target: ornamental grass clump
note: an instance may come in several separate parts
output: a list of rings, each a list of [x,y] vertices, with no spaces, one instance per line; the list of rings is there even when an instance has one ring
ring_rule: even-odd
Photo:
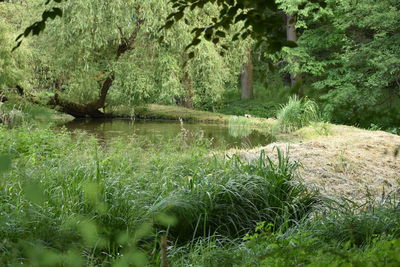
[[[158,203],[155,210],[177,218],[177,224],[169,229],[170,235],[180,241],[190,241],[200,237],[205,237],[213,235],[218,235],[231,238],[239,237],[252,230],[258,221],[265,221],[273,224],[277,228],[285,224],[290,225],[308,215],[317,199],[316,194],[307,190],[305,186],[294,181],[298,163],[289,161],[288,157],[278,150],[278,159],[276,163],[263,153],[255,163],[244,162],[235,156],[225,161],[217,160],[207,175],[195,174],[188,178],[186,185]]]
[[[317,104],[313,101],[309,99],[301,99],[296,95],[289,98],[288,103],[284,105],[278,110],[277,117],[277,126],[279,130],[284,133],[289,133],[306,126],[310,125],[311,122],[315,122],[320,120]]]

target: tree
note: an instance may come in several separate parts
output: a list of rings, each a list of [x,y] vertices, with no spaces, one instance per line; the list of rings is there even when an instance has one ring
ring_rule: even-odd
[[[222,83],[226,84],[227,80],[220,77],[213,80],[213,87],[203,83],[210,77],[197,81],[188,72],[201,66],[205,69],[203,65],[185,66],[187,58],[192,58],[201,42],[201,36],[212,44],[218,44],[223,49],[228,49],[227,40],[235,40],[240,42],[250,36],[267,44],[268,51],[277,51],[283,46],[295,46],[294,41],[288,41],[285,34],[282,30],[282,16],[277,1],[267,0],[258,0],[252,1],[240,0],[236,1],[228,0],[209,0],[195,1],[191,0],[183,1],[172,0],[172,9],[167,9],[169,14],[163,28],[169,29],[165,35],[168,36],[168,32],[180,25],[186,25],[183,30],[194,33],[193,41],[187,40],[182,44],[187,44],[186,49],[192,49],[187,57],[180,51],[183,61],[181,71],[179,88],[184,87],[184,93],[180,93],[182,97],[177,97],[177,102],[190,106],[198,104],[206,105],[207,101],[216,102],[215,93],[211,95],[207,92],[213,92],[217,88],[222,88],[222,85],[215,86],[215,84]],[[49,25],[49,19],[62,17],[64,21],[68,11],[65,7],[75,0],[47,0],[48,8],[42,15],[42,19],[27,27],[22,35],[17,38],[20,46],[22,37],[32,34],[36,35],[43,31],[46,25]],[[74,105],[69,101],[63,101],[56,95],[51,103],[63,106],[63,110],[72,113],[70,107],[81,110],[74,115],[84,114],[93,116],[102,115],[98,110],[106,105],[102,93],[97,99],[84,105]],[[86,76],[94,76],[98,73],[105,73],[109,75],[102,85],[102,92],[108,93],[110,87],[118,87],[122,84],[126,89],[126,82],[120,81],[114,77],[114,73],[118,67],[126,63],[124,56],[118,59],[119,63],[104,68],[104,64],[92,69],[92,73],[86,73]],[[117,45],[124,45],[123,40],[129,38],[129,33],[125,32],[119,36],[115,36],[116,31],[112,30],[114,34],[112,38],[107,32],[102,32],[105,38],[99,38],[101,43],[110,43],[109,48],[113,48],[114,54],[117,49],[115,40],[122,41]],[[55,83],[61,91],[67,87],[69,92],[75,86],[71,82],[71,75],[64,75],[67,71],[58,74]],[[207,19],[192,24],[188,18],[197,10]],[[60,32],[71,32],[76,26],[71,23],[62,29],[55,27],[51,34],[56,35]],[[91,18],[86,18],[84,14],[78,12],[68,20],[84,21]],[[126,11],[134,11],[133,1],[137,6],[139,2],[130,0],[125,7]],[[149,88],[142,88],[140,98],[150,98]],[[131,19],[131,14],[117,14],[124,21]],[[84,73],[80,73],[82,83],[84,79],[87,86],[94,87],[93,83],[82,78]],[[301,9],[306,6],[305,1],[299,1],[297,8]],[[87,93],[82,93],[79,95],[93,96],[90,89]],[[139,81],[151,80],[143,75]],[[142,5],[155,5],[151,0],[149,4],[145,1]],[[142,17],[145,21],[150,17],[145,13]],[[233,52],[217,51],[222,55]],[[152,32],[153,36],[163,37],[158,33]],[[93,48],[97,50],[96,45],[89,41]],[[71,40],[74,34],[69,34],[67,38]],[[110,49],[104,54],[110,57]],[[89,30],[84,27],[77,32]],[[92,21],[88,21],[87,25],[93,25]],[[46,53],[53,48],[45,48]],[[130,83],[135,79],[125,79]],[[225,77],[231,76],[228,70]],[[80,41],[82,47],[88,46]],[[239,45],[229,43],[230,47]],[[97,38],[100,34],[91,34]],[[63,46],[65,50],[70,50],[67,46]],[[94,58],[90,58],[92,63],[98,64],[94,62]],[[208,12],[212,5],[213,12]],[[78,40],[82,36],[75,36]],[[64,86],[67,79],[68,86]],[[102,62],[105,58],[99,57]],[[197,71],[198,77],[202,75]],[[153,77],[153,82],[158,77]],[[166,3],[162,2],[164,8]],[[311,2],[321,2],[315,0]],[[157,26],[162,27],[162,23]],[[105,41],[106,36],[109,40]],[[230,59],[221,61],[230,61]]]
[[[236,42],[228,52],[211,42],[205,42],[193,48],[199,56],[189,61],[184,49],[191,39],[190,28],[194,25],[201,25],[212,22],[208,16],[219,13],[215,5],[209,5],[202,10],[195,10],[187,14],[186,20],[179,23],[165,33],[159,31],[171,9],[165,1],[150,0],[145,2],[136,0],[111,2],[103,0],[91,2],[76,0],[70,0],[57,5],[63,10],[63,16],[59,19],[46,23],[46,30],[36,38],[31,39],[35,61],[33,67],[35,76],[34,85],[37,89],[55,93],[50,104],[69,114],[79,117],[89,116],[93,117],[104,116],[104,107],[111,105],[133,105],[141,103],[153,102],[170,104],[176,103],[188,106],[207,108],[220,101],[226,88],[237,86],[237,78],[240,74],[244,53],[248,46],[246,41]],[[43,7],[32,4],[32,10],[39,10]],[[159,42],[160,35],[164,35],[164,40]]]
[[[281,0],[202,0],[169,0],[175,11],[171,11],[163,28],[169,29],[175,23],[183,19],[189,10],[202,9],[208,4],[216,4],[219,8],[219,14],[212,17],[212,23],[198,27],[193,27],[194,38],[188,47],[194,46],[200,43],[201,39],[199,37],[203,34],[206,40],[211,40],[215,43],[219,43],[220,39],[226,37],[225,31],[229,30],[231,26],[243,22],[242,28],[238,30],[232,39],[237,40],[241,36],[244,40],[250,35],[253,39],[262,40],[268,43],[270,51],[277,51],[284,46],[296,46],[293,42],[286,40],[282,34],[281,29],[281,17],[279,13],[279,4]],[[53,6],[43,12],[41,20],[35,22],[27,28],[17,39],[18,43],[17,46],[21,44],[22,37],[26,37],[31,34],[36,35],[43,31],[49,19],[53,19],[57,17],[61,17],[63,13],[59,7]],[[309,3],[316,4],[322,7],[326,5],[325,0],[294,0],[297,4],[299,10],[306,8]],[[57,3],[69,0],[46,0],[46,4]]]
[[[28,86],[30,76],[28,72],[28,67],[31,61],[31,54],[25,45],[18,50],[11,54],[11,52],[13,45],[13,32],[15,32],[20,19],[18,15],[19,9],[12,5],[7,3],[0,3],[0,75],[0,94],[10,88],[14,88],[18,85],[24,86]],[[8,14],[14,14],[13,18]]]
[[[298,47],[291,49],[284,49],[280,56],[291,63],[283,70],[292,73],[299,73],[303,75],[309,89],[307,93],[316,98],[321,105],[325,114],[335,122],[341,123],[356,124],[367,127],[374,123],[383,126],[400,125],[400,52],[399,48],[400,36],[400,20],[398,15],[400,11],[400,2],[396,0],[375,1],[371,0],[352,1],[328,0],[327,7],[317,12],[306,13],[302,11],[298,16],[298,26],[301,32],[298,41]]]
[[[246,54],[247,61],[245,63],[243,67],[243,70],[241,74],[241,98],[247,100],[247,99],[251,99],[254,97],[253,88],[253,75],[254,77],[253,71],[253,67],[254,69],[252,55],[250,49]]]

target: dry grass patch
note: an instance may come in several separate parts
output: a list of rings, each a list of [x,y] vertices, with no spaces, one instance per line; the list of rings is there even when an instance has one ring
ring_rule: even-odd
[[[259,153],[263,148],[270,156],[274,157],[273,148],[276,147],[285,150],[289,149],[289,155],[292,160],[297,160],[301,162],[303,167],[300,171],[302,178],[307,184],[320,190],[324,194],[330,197],[339,198],[343,197],[351,199],[355,201],[362,201],[367,197],[371,196],[378,199],[390,191],[399,190],[400,178],[400,157],[395,155],[396,150],[400,144],[400,136],[395,135],[381,131],[369,131],[347,126],[330,125],[330,135],[319,135],[318,138],[297,143],[279,142],[271,144],[265,147],[247,151],[238,151],[241,156],[248,159],[255,159]]]

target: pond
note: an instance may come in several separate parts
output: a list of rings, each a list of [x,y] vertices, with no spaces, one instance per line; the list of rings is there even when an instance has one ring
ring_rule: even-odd
[[[211,142],[211,147],[216,148],[249,148],[266,145],[274,141],[274,137],[272,135],[255,130],[247,126],[235,126],[229,127],[228,125],[199,123],[183,123],[172,121],[136,121],[125,119],[109,119],[105,120],[74,120],[64,125],[68,131],[72,131],[79,130],[84,131],[95,136],[101,141],[106,143],[114,138],[122,138],[135,136],[139,138],[144,137],[151,140],[169,139],[173,139],[180,135],[184,136],[186,141],[190,143],[200,138],[204,138]]]

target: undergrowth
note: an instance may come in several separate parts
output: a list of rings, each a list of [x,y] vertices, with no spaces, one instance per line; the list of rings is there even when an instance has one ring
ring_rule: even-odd
[[[258,221],[268,221],[278,226],[288,222],[294,224],[309,213],[315,200],[315,195],[294,181],[297,163],[289,161],[286,155],[279,153],[279,160],[276,164],[263,154],[256,163],[242,162],[236,157],[228,159],[218,155],[211,157],[203,142],[188,146],[179,138],[169,141],[151,142],[133,137],[128,143],[124,140],[116,140],[108,146],[100,146],[95,138],[82,133],[73,135],[29,126],[10,129],[0,126],[0,155],[8,154],[12,161],[12,165],[8,172],[0,173],[0,251],[0,261],[5,265],[25,264],[41,266],[68,265],[74,262],[78,265],[110,265],[121,263],[123,267],[134,263],[140,266],[147,264],[160,265],[160,238],[165,235],[172,244],[186,245],[202,238],[218,236],[225,240],[239,238],[255,227]]]
[[[376,203],[368,202],[362,205],[358,205],[349,201],[333,202],[327,199],[313,215],[305,218],[293,226],[276,229],[273,224],[265,222],[258,223],[253,232],[247,234],[245,238],[219,242],[214,238],[204,239],[195,243],[190,246],[174,248],[172,255],[175,266],[292,266],[398,266],[400,262],[400,208],[396,194],[391,194],[384,202]]]
[[[262,152],[255,162],[242,161],[236,155],[229,158],[211,152],[206,142],[198,141],[188,146],[180,135],[174,140],[151,141],[133,136],[130,140],[114,140],[110,145],[100,145],[96,139],[84,133],[69,134],[27,125],[13,128],[0,126],[0,164],[5,164],[4,155],[13,161],[11,165],[0,169],[0,261],[3,266],[27,265],[32,266],[161,266],[162,254],[172,266],[398,266],[400,262],[400,208],[397,191],[384,197],[380,203],[368,202],[361,206],[349,201],[334,201],[322,198],[299,183],[296,174],[297,162],[290,161],[287,155],[278,150],[277,160],[273,161]]]

